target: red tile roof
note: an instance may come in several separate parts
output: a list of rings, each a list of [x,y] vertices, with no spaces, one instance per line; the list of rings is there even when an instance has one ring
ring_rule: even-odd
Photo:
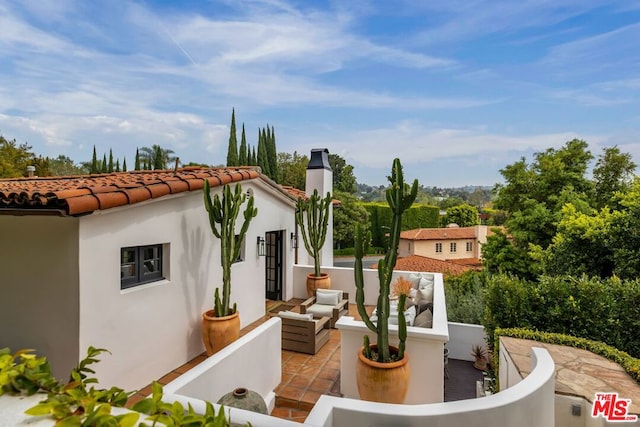
[[[296,199],[301,198],[304,200],[308,199],[307,198],[305,191],[296,188],[291,186],[282,186],[283,190],[288,193]],[[339,206],[341,205],[341,201],[337,199],[332,199],[332,204],[334,207]]]
[[[253,167],[215,168],[187,167],[176,170],[139,171],[77,176],[0,179],[0,214],[12,210],[19,210],[23,213],[40,213],[44,210],[57,210],[68,215],[79,215],[139,202],[181,192],[201,190],[203,186],[203,179],[207,179],[212,187],[259,177],[260,173]]]
[[[477,236],[475,227],[448,227],[446,228],[424,228],[402,231],[400,235],[400,239],[415,240],[445,240],[468,239],[475,239]],[[493,235],[492,231],[488,228],[487,235]]]
[[[398,258],[394,269],[404,271],[430,272],[454,275],[458,275],[464,272],[475,269],[473,267],[466,265],[460,265],[454,262],[435,259],[418,255],[410,255],[410,256]],[[369,268],[377,268],[377,264]]]

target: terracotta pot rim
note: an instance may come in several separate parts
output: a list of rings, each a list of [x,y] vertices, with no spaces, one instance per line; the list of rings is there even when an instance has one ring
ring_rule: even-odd
[[[232,314],[226,316],[216,317],[215,314],[215,309],[210,309],[203,313],[203,318],[208,320],[217,321],[222,321],[231,319],[238,316],[239,314],[239,310],[236,310],[236,312]]]
[[[364,346],[361,346],[358,352],[358,357],[360,361],[367,365],[375,368],[384,369],[392,369],[397,368],[403,366],[407,364],[409,360],[409,356],[407,352],[405,352],[403,359],[393,362],[383,363],[371,360],[364,356]],[[391,352],[397,354],[398,348],[390,345],[389,347]],[[369,347],[377,349],[377,344],[371,344]]]
[[[327,273],[320,273],[320,276],[316,276],[314,273],[311,273],[307,274],[307,276],[308,279],[312,279],[325,278],[329,276],[329,274]]]

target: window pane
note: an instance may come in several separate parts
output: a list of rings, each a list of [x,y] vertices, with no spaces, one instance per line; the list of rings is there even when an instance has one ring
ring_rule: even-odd
[[[134,248],[123,248],[121,251],[121,264],[130,263],[131,263],[135,262],[136,254],[136,249]]]

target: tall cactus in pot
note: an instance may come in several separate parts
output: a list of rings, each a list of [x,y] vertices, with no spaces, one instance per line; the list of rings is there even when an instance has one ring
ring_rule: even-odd
[[[387,363],[403,358],[407,332],[404,314],[404,307],[406,300],[406,295],[401,295],[398,304],[398,310],[399,344],[398,353],[394,358],[390,351],[388,330],[390,310],[389,294],[393,271],[396,263],[401,229],[401,221],[403,212],[413,204],[417,195],[418,181],[414,180],[411,187],[404,182],[403,172],[400,160],[396,158],[393,162],[392,173],[388,179],[391,185],[386,191],[386,200],[392,212],[392,218],[389,236],[389,246],[383,259],[378,264],[379,291],[376,310],[377,319],[376,324],[371,320],[365,309],[364,300],[364,284],[362,260],[367,251],[369,237],[363,235],[362,227],[358,223],[355,230],[355,264],[354,271],[356,287],[356,300],[358,311],[367,327],[373,332],[377,334],[377,351],[376,362]],[[371,360],[374,356],[367,336],[365,336],[364,356]]]
[[[222,193],[222,200],[217,193],[212,201],[210,194],[210,186],[207,180],[204,180],[204,204],[208,213],[211,231],[221,241],[221,264],[223,272],[223,278],[222,299],[220,299],[218,287],[215,291],[214,301],[215,317],[222,317],[236,312],[236,303],[230,308],[231,278],[231,266],[238,257],[240,252],[242,243],[251,221],[257,214],[257,208],[254,208],[254,196],[249,197],[243,214],[244,220],[237,238],[235,232],[235,224],[240,211],[240,207],[245,203],[247,196],[243,192],[240,184],[236,184],[233,194],[228,184],[224,186]]]

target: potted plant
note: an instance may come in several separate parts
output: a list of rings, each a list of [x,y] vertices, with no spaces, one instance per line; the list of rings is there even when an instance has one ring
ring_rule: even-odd
[[[321,273],[320,268],[320,252],[325,242],[328,227],[329,211],[332,201],[330,192],[323,198],[319,195],[316,189],[308,199],[298,198],[296,207],[295,218],[300,230],[306,250],[314,258],[314,272],[307,275],[307,280],[306,285],[309,298],[313,296],[316,289],[321,288],[325,289],[330,288],[330,276],[326,273]]]
[[[254,208],[254,196],[249,197],[246,207],[243,213],[244,220],[239,233],[236,238],[235,227],[236,222],[241,206],[245,203],[247,196],[242,191],[241,184],[236,184],[233,193],[228,185],[225,185],[222,192],[222,201],[217,193],[212,201],[210,195],[210,186],[207,180],[204,180],[204,204],[208,213],[211,231],[221,241],[221,264],[223,272],[222,300],[219,295],[219,289],[215,288],[213,308],[203,313],[202,328],[202,335],[207,355],[211,355],[237,339],[239,335],[240,325],[239,315],[236,304],[230,305],[231,283],[231,267],[234,261],[238,258],[242,243],[251,221],[257,214],[257,208]]]
[[[476,344],[472,346],[472,352],[471,354],[475,359],[473,366],[475,368],[483,371],[487,369],[487,352],[485,348],[480,345]]]
[[[404,182],[401,162],[396,158],[393,163],[392,174],[388,178],[391,184],[390,188],[386,190],[386,198],[392,213],[391,229],[389,235],[389,245],[384,258],[378,264],[379,292],[377,302],[377,322],[373,323],[366,311],[364,303],[364,284],[362,260],[367,251],[369,238],[364,238],[362,227],[358,223],[355,230],[355,264],[354,271],[356,287],[356,300],[358,311],[367,327],[377,335],[377,343],[370,344],[368,335],[364,335],[364,346],[359,350],[356,368],[356,379],[360,398],[364,400],[392,403],[403,403],[409,387],[410,370],[408,363],[408,356],[405,352],[405,344],[407,333],[406,321],[404,315],[407,293],[400,293],[398,303],[398,328],[399,344],[397,348],[389,344],[388,322],[390,310],[390,285],[396,260],[403,212],[412,205],[417,195],[418,181],[414,180],[412,187]]]

